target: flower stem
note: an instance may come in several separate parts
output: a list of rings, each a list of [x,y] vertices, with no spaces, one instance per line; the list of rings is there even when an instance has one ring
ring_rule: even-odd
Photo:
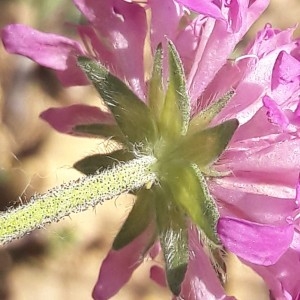
[[[46,223],[56,222],[72,213],[80,212],[128,191],[136,189],[156,179],[155,173],[151,171],[151,167],[155,161],[155,157],[145,156],[125,163],[117,164],[110,169],[99,172],[61,185],[51,189],[43,194],[37,194],[32,197],[27,204],[0,214],[0,244],[5,244],[28,233],[37,228],[42,228]]]

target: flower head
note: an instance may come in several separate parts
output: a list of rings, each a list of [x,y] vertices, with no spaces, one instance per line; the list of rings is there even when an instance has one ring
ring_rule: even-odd
[[[110,166],[115,160],[126,161],[143,154],[154,156],[157,160],[152,169],[157,173],[157,182],[150,182],[137,192],[137,198],[132,210],[113,243],[113,247],[102,265],[98,281],[94,290],[94,299],[105,299],[115,294],[141,262],[141,257],[153,247],[158,238],[164,255],[166,280],[174,295],[179,295],[185,299],[225,299],[225,294],[203,249],[212,253],[218,250],[221,241],[225,248],[235,253],[264,278],[274,298],[284,297],[294,299],[299,296],[299,287],[292,280],[292,265],[299,263],[298,216],[299,207],[295,195],[300,167],[299,150],[299,41],[292,38],[292,29],[281,31],[267,25],[236,60],[228,60],[236,45],[251,25],[268,4],[266,0],[246,1],[234,1],[148,0],[144,6],[119,0],[101,1],[74,0],[75,4],[86,17],[89,23],[77,29],[86,47],[74,41],[54,35],[41,33],[20,25],[10,25],[1,32],[4,44],[9,51],[27,56],[46,66],[56,70],[61,80],[67,85],[88,83],[76,64],[76,59],[96,88],[110,110],[112,117],[94,107],[72,106],[64,109],[63,113],[72,115],[58,127],[57,116],[62,109],[54,109],[43,112],[42,117],[61,132],[111,137],[122,145],[121,149],[106,155],[94,155],[76,163],[75,168],[89,175],[102,166]],[[154,63],[152,72],[144,68],[145,51],[149,45]],[[151,275],[155,281],[165,284],[165,277],[159,268],[153,267]],[[148,37],[146,12],[151,9],[150,32]],[[110,265],[122,268],[118,277],[111,273]],[[219,255],[212,255],[216,268]],[[197,269],[200,262],[204,272]],[[15,43],[22,36],[23,43]],[[41,47],[44,55],[37,53]]]
[[[202,232],[202,239],[207,239],[209,247],[216,249],[219,244],[219,239],[216,233],[216,224],[218,217],[217,209],[207,187],[205,176],[209,176],[212,171],[210,166],[215,162],[225,148],[238,125],[236,119],[228,120],[213,127],[209,126],[211,120],[222,106],[217,102],[190,121],[190,108],[183,71],[179,56],[173,44],[169,40],[168,45],[169,67],[169,81],[166,90],[163,85],[163,51],[159,45],[154,58],[153,74],[149,82],[148,107],[116,77],[111,74],[102,66],[87,57],[79,57],[77,61],[94,85],[114,116],[116,122],[117,134],[111,135],[123,137],[118,141],[123,145],[122,149],[124,157],[147,155],[155,156],[156,162],[152,168],[157,177],[157,182],[151,182],[143,188],[137,192],[137,199],[127,219],[115,239],[113,245],[113,251],[109,255],[107,259],[111,261],[110,255],[119,257],[121,253],[115,253],[114,250],[128,251],[127,246],[150,226],[152,229],[143,248],[137,254],[142,256],[158,237],[164,256],[167,282],[174,295],[179,296],[189,261],[189,232],[190,222],[197,224]],[[85,172],[85,166],[90,164],[92,159],[95,167],[101,167],[95,156],[79,161],[81,171]],[[97,286],[94,293],[95,297],[108,290],[100,277],[101,285]],[[87,132],[92,125],[85,125]],[[109,157],[114,157],[114,153],[110,153]],[[82,127],[75,127],[79,132]]]

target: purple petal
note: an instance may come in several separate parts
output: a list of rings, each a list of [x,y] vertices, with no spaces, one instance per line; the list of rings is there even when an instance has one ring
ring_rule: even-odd
[[[174,43],[180,55],[184,68],[186,74],[189,74],[194,60],[196,51],[201,33],[202,27],[205,22],[205,18],[198,17],[193,20],[182,30],[177,34],[178,30],[176,27],[176,34],[172,40]]]
[[[294,230],[293,225],[289,224],[278,226],[256,223],[244,220],[233,218],[219,218],[217,230],[220,238],[225,247],[230,251],[242,258],[253,263],[267,266],[276,263],[281,256],[286,252],[292,242]]]
[[[290,98],[296,98],[293,94],[299,94],[300,78],[300,61],[285,51],[281,51],[278,56],[275,62],[272,73],[271,84],[271,91],[272,91],[271,95],[274,100],[278,103],[282,104],[286,106],[291,101],[286,101]],[[297,103],[299,99],[295,99]]]
[[[284,51],[281,51],[274,65],[272,80],[272,89],[274,89],[280,84],[287,84],[291,83],[296,80],[298,82],[299,82],[300,70],[300,64],[299,60],[298,60]]]
[[[197,112],[201,107],[200,100],[207,98],[200,96],[202,94],[221,68],[226,64],[228,58],[238,42],[248,30],[251,25],[268,4],[268,1],[252,1],[250,7],[241,1],[234,4],[235,5],[239,5],[239,7],[233,7],[235,13],[239,16],[243,16],[242,22],[239,26],[238,31],[233,34],[228,32],[226,22],[218,21],[208,18],[202,29],[197,51],[195,57],[194,63],[189,74],[187,82],[190,91],[192,108],[193,113]],[[257,7],[256,2],[263,4]],[[246,94],[249,94],[246,89]],[[235,105],[236,108],[239,105]]]
[[[296,193],[295,202],[298,208],[300,208],[300,175],[299,173],[298,181],[296,187]]]
[[[66,87],[75,86],[89,85],[90,83],[85,75],[78,66],[76,58],[74,56],[70,56],[67,61],[68,66],[66,70],[57,70],[55,71],[56,75],[62,84],[62,85]]]
[[[221,95],[228,90],[228,86],[235,88],[235,92],[234,101],[230,101],[217,117],[215,122],[220,122],[232,118],[238,118],[240,124],[246,123],[257,111],[261,106],[261,97],[272,87],[270,86],[274,65],[278,59],[278,55],[282,49],[288,52],[296,51],[297,43],[292,41],[292,30],[279,31],[274,29],[267,25],[262,31],[258,33],[254,42],[248,47],[243,56],[236,62],[227,62],[217,74],[201,96],[201,99],[215,99],[216,89]],[[283,85],[279,85],[283,92],[275,96],[274,93],[270,94],[276,101],[280,105],[287,102],[287,97],[291,96],[291,91],[287,89],[287,85],[283,90]],[[197,112],[202,107],[206,107],[207,103],[205,100],[200,102],[196,108]],[[286,107],[281,108],[286,110]]]
[[[239,31],[246,17],[248,5],[247,1],[242,1],[236,0],[234,1],[229,2],[231,3],[225,2],[224,4],[224,8],[228,8],[228,10],[225,14],[230,30],[234,33]]]
[[[255,270],[264,280],[270,290],[271,298],[274,299],[295,300],[299,300],[300,294],[300,287],[299,283],[300,273],[300,260],[299,253],[290,249],[279,259],[279,260],[276,264],[266,267],[252,264],[245,262]]]
[[[83,85],[87,84],[87,79],[83,73],[77,65],[76,56],[86,54],[78,42],[55,34],[43,33],[25,25],[17,24],[13,24],[5,27],[1,32],[1,36],[4,46],[8,52],[25,56],[33,60],[43,66],[56,70],[58,77],[65,86],[79,85]]]
[[[146,230],[132,242],[123,248],[117,251],[111,249],[101,266],[99,276],[93,291],[93,298],[96,300],[103,300],[108,299],[117,293],[120,289],[130,278],[133,272],[143,261],[143,253],[149,242],[149,236],[151,236],[152,228],[151,226]]]
[[[159,43],[163,43],[166,42],[166,37],[174,41],[178,33],[178,23],[183,15],[184,13],[183,9],[172,0],[167,0],[163,1],[159,0],[148,0],[148,4],[151,9],[152,16],[151,19],[151,40],[152,52],[154,52]]]
[[[58,108],[50,108],[40,114],[40,117],[51,125],[55,129],[60,132],[70,134],[79,135],[72,130],[77,125],[81,125],[97,123],[113,124],[114,123],[112,115],[109,113],[101,111],[99,107],[90,106],[79,104]]]
[[[92,50],[99,61],[106,66],[116,75],[123,80],[125,77],[129,84],[138,96],[143,99],[145,98],[144,91],[145,87],[144,78],[144,62],[143,58],[144,50],[144,44],[147,28],[145,9],[136,3],[131,3],[120,0],[107,0],[103,1],[95,0],[73,0],[76,6],[91,23],[89,26],[78,26],[80,34],[84,40],[88,41],[91,45]]]
[[[5,48],[8,52],[25,56],[35,61],[39,64],[56,70],[65,70],[68,66],[68,60],[70,56],[82,55],[84,52],[81,47],[80,44],[75,41],[55,34],[43,33],[27,26],[19,24],[13,24],[5,27],[1,33],[2,40]]]
[[[215,3],[216,1],[207,1],[183,0],[175,0],[178,2],[192,10],[201,14],[212,17],[213,18],[221,20],[225,20],[223,15],[222,15],[220,3]]]
[[[291,248],[295,250],[299,253],[300,253],[300,227],[299,223],[300,219],[300,206],[299,208],[300,202],[300,176],[299,174],[298,182],[296,186],[296,194],[295,201],[296,209],[295,209],[293,214],[292,215],[291,213],[293,222],[295,229],[295,230],[292,243],[291,244]]]
[[[178,2],[194,11],[199,13],[205,16],[211,17],[217,20],[221,20],[226,22],[228,27],[235,33],[239,31],[243,25],[243,23],[247,22],[252,23],[262,12],[267,6],[270,0],[260,1],[250,1],[250,5],[248,1],[243,0],[241,1],[237,0],[233,1],[223,1],[207,0],[203,1],[187,0],[175,0]],[[248,10],[252,13],[247,17],[247,10]]]
[[[161,286],[166,287],[167,287],[167,283],[164,269],[158,266],[155,265],[151,267],[150,272],[150,278],[154,281]]]
[[[149,256],[153,259],[159,254],[161,250],[161,246],[159,242],[155,242],[157,243],[154,243],[152,247],[150,248],[149,252]]]
[[[297,182],[300,168],[300,138],[288,139],[284,140],[275,140],[271,143],[261,140],[247,141],[237,144],[237,148],[233,149],[227,150],[222,157],[222,161],[226,169],[232,171],[232,175],[227,176],[213,180],[224,187],[233,190],[238,190],[256,194],[261,194],[283,198],[295,198],[295,186]],[[262,143],[266,145],[258,148],[256,145]]]
[[[295,230],[292,243],[291,244],[290,248],[296,250],[299,254],[300,252],[300,234],[299,232]]]
[[[259,194],[255,194],[231,189],[227,189],[218,184],[210,182],[209,187],[214,197],[219,202],[221,216],[228,216],[253,221],[253,222],[282,225],[286,224],[286,219],[293,215],[297,207],[293,198],[289,199],[284,198],[284,199]]]
[[[280,108],[275,101],[270,98],[269,96],[265,96],[263,99],[263,102],[264,106],[267,110],[267,114],[270,121],[272,123],[281,127],[283,129],[281,130],[286,130],[289,124],[289,120],[288,118]]]
[[[261,138],[261,143],[263,143],[263,138],[270,136],[274,134],[278,134],[282,133],[282,129],[273,124],[268,120],[266,111],[266,107],[260,107],[254,115],[249,121],[239,126],[239,127],[231,141],[231,145],[238,144],[236,143],[241,143],[251,145],[251,141],[257,140],[257,138]],[[254,147],[251,147],[252,151]],[[266,141],[265,144],[266,147]],[[267,144],[270,145],[270,143]]]
[[[266,24],[265,27],[256,34],[256,37],[247,48],[245,52],[250,53],[257,55],[260,60],[267,54],[271,53],[272,51],[276,51],[276,56],[278,56],[279,52],[284,49],[290,52],[292,47],[293,48],[298,47],[294,41],[293,43],[293,38],[294,28],[289,28],[284,30],[280,30],[272,27],[271,24]]]
[[[287,115],[289,118],[290,123],[294,125],[298,128],[300,127],[300,102],[298,102],[297,106],[294,112],[287,112]]]

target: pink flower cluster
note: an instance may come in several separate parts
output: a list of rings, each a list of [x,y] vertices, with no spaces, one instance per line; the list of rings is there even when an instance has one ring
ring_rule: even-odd
[[[233,88],[236,94],[213,121],[213,126],[236,117],[240,124],[228,146],[214,167],[222,176],[208,178],[209,189],[217,202],[221,217],[218,223],[218,234],[226,249],[234,253],[263,277],[273,299],[300,299],[300,237],[299,233],[300,197],[300,139],[299,135],[300,115],[300,49],[299,40],[292,38],[294,28],[283,30],[274,29],[268,23],[237,59],[229,59],[236,46],[253,23],[268,5],[269,0],[204,0],[149,0],[143,5],[122,0],[72,0],[87,20],[87,25],[76,26],[83,43],[53,34],[43,33],[20,24],[9,25],[2,30],[2,40],[7,51],[29,57],[41,65],[54,69],[62,83],[67,86],[88,84],[86,78],[76,63],[76,56],[83,55],[94,58],[109,68],[118,77],[125,80],[134,92],[146,102],[147,83],[145,79],[144,49],[148,28],[146,10],[151,10],[150,31],[150,46],[153,53],[159,43],[166,45],[166,37],[173,41],[182,59],[186,75],[193,116],[207,107],[213,101]],[[184,299],[228,299],[203,250],[195,228],[190,231],[189,247],[192,253],[180,296]],[[135,268],[141,263],[140,255],[147,231],[132,243],[119,251],[111,250],[101,267],[100,275],[93,294],[95,299],[107,299],[117,292],[130,277]],[[82,104],[63,108],[53,108],[43,113],[42,117],[58,131],[73,134],[72,129],[76,124],[101,123],[112,123],[111,117],[97,108]],[[152,267],[151,277],[158,282],[165,283],[160,267]],[[118,269],[118,278],[111,270]]]

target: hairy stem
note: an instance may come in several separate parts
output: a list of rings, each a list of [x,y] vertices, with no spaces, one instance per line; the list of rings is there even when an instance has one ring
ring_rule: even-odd
[[[77,212],[83,211],[98,204],[115,197],[121,194],[138,188],[149,182],[153,182],[156,178],[155,174],[151,171],[151,167],[155,161],[154,157],[145,156],[140,158],[132,160],[126,163],[118,164],[110,169],[72,181],[51,189],[43,194],[37,194],[32,197],[28,203],[15,209],[11,209],[1,214],[0,215],[0,244],[5,244],[28,233],[37,228],[42,228],[45,224],[58,221],[64,217]]]

